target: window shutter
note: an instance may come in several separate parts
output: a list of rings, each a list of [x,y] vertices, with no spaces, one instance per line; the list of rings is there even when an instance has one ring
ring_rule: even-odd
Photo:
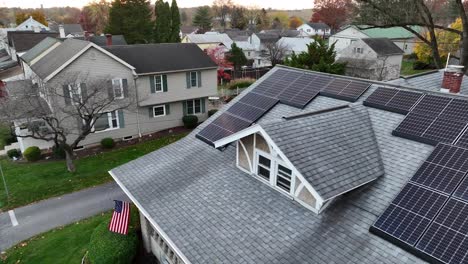
[[[65,105],[69,105],[71,104],[71,100],[69,86],[67,85],[63,85],[63,94],[65,102]]]
[[[118,116],[119,124],[119,128],[124,128],[125,126],[124,113],[122,109],[121,109],[119,110],[118,111]]]
[[[154,118],[154,115],[153,108],[151,105],[149,108],[149,116],[150,118]]]
[[[108,80],[107,83],[107,87],[109,100],[113,100],[114,99],[114,95],[112,83],[112,80]]]
[[[128,83],[127,79],[122,79],[123,92],[124,98],[128,98]]]
[[[163,88],[163,92],[167,92],[168,88],[167,79],[167,75],[162,75]]]
[[[190,73],[191,72],[186,72],[186,84],[187,88],[191,88]]]
[[[183,116],[186,116],[187,114],[187,102],[185,101],[182,102],[183,106]]]
[[[198,87],[201,87],[202,85],[202,76],[201,71],[198,71],[197,73]]]
[[[80,83],[80,88],[82,101],[85,102],[87,99],[87,88],[86,83]]]
[[[201,101],[201,109],[202,113],[205,113],[205,98],[200,99]]]
[[[168,115],[170,114],[170,104],[166,104],[165,107],[165,114]]]
[[[155,85],[155,76],[149,76],[150,82],[150,89],[151,93],[155,93],[155,88],[156,90]]]

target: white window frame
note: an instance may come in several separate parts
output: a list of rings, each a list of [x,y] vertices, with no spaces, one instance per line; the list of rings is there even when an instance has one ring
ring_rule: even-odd
[[[156,105],[158,106],[154,106],[152,107],[153,115],[154,118],[159,117],[167,116],[166,115],[166,106],[164,105]],[[155,113],[155,109],[157,108],[161,108],[162,106],[164,114],[160,115],[156,115]]]
[[[154,75],[153,78],[154,78],[155,92],[156,93],[164,92],[164,90],[163,75]],[[159,83],[160,87],[158,89],[158,80],[159,78]]]
[[[192,99],[190,100],[186,100],[186,110],[188,115],[191,115],[202,114],[203,110],[202,112],[202,99]],[[199,101],[200,103],[200,108],[198,113],[196,110],[196,106],[195,101]],[[193,111],[191,114],[189,111],[189,103],[193,104],[191,106],[193,110]]]
[[[77,89],[76,90],[78,95],[80,99],[80,103],[84,102],[83,101],[81,88],[81,84],[79,83],[77,84],[68,84],[68,89],[70,97],[71,102],[74,106],[75,105],[77,104],[74,98],[75,93],[73,93],[74,87],[74,85]]]
[[[112,79],[112,88],[114,96],[114,99],[123,99],[124,97],[123,83],[123,79],[119,78],[114,78],[116,79]],[[114,81],[119,81],[120,89],[121,96],[117,97],[116,94],[116,87],[114,87]]]
[[[272,166],[274,162],[274,159],[268,154],[262,151],[258,150],[256,150],[255,153],[255,160],[254,164],[255,166],[254,168],[255,176],[259,179],[270,184],[271,186],[273,175],[273,168]],[[259,160],[260,156],[262,156],[270,160],[270,167],[268,168],[266,168],[266,166],[262,164],[260,164]],[[269,176],[268,180],[259,174],[259,166],[269,171]]]
[[[274,186],[279,190],[285,193],[292,195],[294,195],[294,189],[293,191],[295,180],[295,178],[293,174],[293,170],[290,168],[283,162],[277,159],[275,159],[274,166]],[[291,172],[290,186],[289,191],[286,190],[277,185],[278,178],[279,168],[280,165],[285,168],[290,170]]]
[[[289,196],[290,197],[294,197],[294,192],[296,177],[293,169],[286,165],[286,163],[281,160],[273,155],[265,152],[261,150],[255,148],[254,153],[254,158],[253,171],[254,177],[263,182],[268,184],[272,187],[277,190],[281,193]],[[291,170],[291,181],[290,190],[288,191],[280,187],[276,184],[278,176],[278,165],[280,165],[290,170]],[[259,163],[259,157],[260,155],[270,160],[270,169],[269,167],[270,175],[269,180],[267,180],[258,174],[258,166],[265,167],[265,166]]]
[[[115,118],[117,125],[116,127],[111,126],[108,128],[104,130],[95,131],[95,124],[96,120],[93,121],[93,126],[91,130],[94,133],[99,133],[113,130],[120,129],[120,124],[118,110],[116,110],[114,111],[106,112],[108,120],[108,124],[112,125],[113,118],[112,117],[112,113],[115,113]],[[104,114],[101,116],[100,117],[104,116]]]
[[[191,89],[193,87],[198,87],[198,73],[195,71],[191,71],[190,74],[190,85]],[[193,85],[192,73],[193,74],[195,74],[195,85]]]

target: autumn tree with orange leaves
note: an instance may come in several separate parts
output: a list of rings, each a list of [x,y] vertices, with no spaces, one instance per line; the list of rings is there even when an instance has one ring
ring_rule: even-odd
[[[352,14],[353,2],[352,0],[315,0],[315,5],[314,12],[311,18],[311,22],[317,23],[318,22],[322,22],[330,26],[331,30],[335,32],[348,21]]]

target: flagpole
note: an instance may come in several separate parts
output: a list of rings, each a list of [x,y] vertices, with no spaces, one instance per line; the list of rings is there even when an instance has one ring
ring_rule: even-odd
[[[7,197],[7,204],[9,204],[9,194],[5,178],[2,168],[1,163],[0,166],[0,173],[2,177],[5,190]]]

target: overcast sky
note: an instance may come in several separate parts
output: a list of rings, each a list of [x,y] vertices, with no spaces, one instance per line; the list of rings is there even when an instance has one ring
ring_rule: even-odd
[[[32,8],[36,8],[40,7],[41,2],[44,7],[66,6],[81,7],[92,0],[0,0],[0,7],[13,7]],[[272,0],[268,1],[262,0],[235,0],[234,2],[242,5],[249,6],[258,6],[263,8],[286,9],[297,9],[312,8],[313,4],[313,0],[294,0],[294,5],[292,2],[281,0]],[[211,5],[212,0],[177,0],[178,6],[181,7],[190,7],[204,5]],[[151,2],[155,2],[155,0],[151,0]]]

